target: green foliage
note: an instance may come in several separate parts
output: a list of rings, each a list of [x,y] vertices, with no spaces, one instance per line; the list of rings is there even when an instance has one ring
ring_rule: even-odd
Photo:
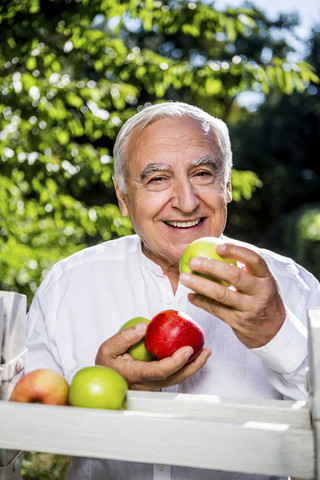
[[[320,279],[320,204],[313,204],[309,205],[305,205],[286,217],[282,231],[283,242],[288,252],[297,259],[299,263],[305,266],[308,270],[312,271],[317,278]]]
[[[291,256],[304,265],[315,274],[319,275],[317,261],[308,260],[307,245],[303,230],[292,222],[298,222],[298,214],[304,208],[319,202],[320,176],[320,166],[318,158],[320,123],[320,107],[319,84],[315,81],[303,92],[295,92],[289,96],[278,92],[272,92],[257,111],[245,116],[232,126],[231,134],[235,151],[234,164],[236,168],[253,170],[260,179],[262,187],[256,190],[250,202],[241,201],[230,205],[228,232],[230,236],[235,235],[252,242]],[[307,59],[313,66],[315,71],[319,76],[320,68],[319,46],[320,32],[318,27],[312,33],[309,44],[310,53]],[[290,233],[284,234],[284,230],[287,220],[290,224]],[[312,248],[310,243],[310,252],[318,251],[315,244]],[[312,221],[310,225],[316,228],[316,223]]]
[[[70,462],[70,457],[58,455],[46,454],[43,453],[39,454],[32,452],[24,452],[24,459],[22,469],[22,480],[63,480],[66,475],[67,468]]]
[[[240,171],[234,169],[232,172],[232,177],[233,199],[234,201],[238,202],[242,199],[249,200],[251,199],[253,193],[257,188],[262,186],[262,184],[258,177],[254,172],[250,171]]]
[[[177,1],[97,0],[71,0],[67,3],[56,0],[4,0],[0,5],[0,253],[1,270],[0,289],[24,292],[30,301],[37,287],[52,264],[86,246],[132,232],[130,221],[120,216],[112,186],[113,163],[112,156],[113,141],[122,124],[146,103],[165,99],[182,100],[197,104],[210,112],[227,120],[236,118],[236,98],[238,93],[248,89],[257,89],[263,92],[282,91],[288,94],[295,89],[301,90],[316,79],[311,67],[305,63],[288,62],[281,42],[273,41],[271,57],[267,62],[262,55],[268,28],[273,25],[262,13],[253,8],[226,9],[223,13],[202,2]],[[256,176],[245,168],[244,172],[234,172],[234,200],[249,199],[259,183]]]

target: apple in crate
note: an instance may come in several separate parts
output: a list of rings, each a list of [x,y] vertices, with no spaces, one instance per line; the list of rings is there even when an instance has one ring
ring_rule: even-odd
[[[216,250],[216,246],[224,242],[220,239],[215,237],[202,237],[192,242],[187,246],[182,255],[180,260],[179,267],[180,273],[193,273],[217,282],[227,286],[230,286],[227,282],[205,275],[200,274],[192,270],[189,264],[191,259],[195,257],[204,257],[229,263],[237,266],[237,262],[232,259],[220,256]]]
[[[50,369],[43,368],[32,371],[22,376],[16,385],[11,395],[10,400],[16,402],[38,403],[56,405],[68,405],[68,397],[69,385],[65,378],[59,373]]]
[[[88,408],[109,409],[119,410],[125,408],[126,395],[128,388],[126,380],[116,371],[109,367],[96,365],[83,368],[75,374],[71,382],[69,392],[69,404],[72,406]]]
[[[171,310],[165,310],[154,316],[147,327],[145,338],[145,344],[146,348],[155,359],[159,360],[173,355],[175,351],[184,346],[191,346],[193,349],[193,353],[189,359],[188,363],[195,359],[203,348],[205,339],[203,330],[191,317],[181,311]]]
[[[146,349],[144,339],[143,339],[136,344],[130,347],[127,352],[131,355],[134,360],[143,361],[150,361],[154,359]],[[140,322],[145,322],[147,325],[151,321],[143,317],[136,317],[128,321],[123,325],[122,326],[119,331],[132,326]]]

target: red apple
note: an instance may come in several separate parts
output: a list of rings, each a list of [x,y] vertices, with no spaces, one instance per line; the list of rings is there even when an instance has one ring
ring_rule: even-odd
[[[195,359],[202,349],[204,345],[204,333],[200,326],[190,317],[186,314],[182,312],[174,310],[165,310],[154,316],[148,325],[145,336],[145,344],[146,348],[153,357],[158,360],[171,356],[175,351],[184,346],[191,346],[194,351],[188,361],[188,363]]]
[[[42,368],[32,371],[24,375],[17,383],[10,397],[10,401],[32,403],[37,403],[57,405],[68,405],[68,400],[69,384],[63,376],[54,370]]]

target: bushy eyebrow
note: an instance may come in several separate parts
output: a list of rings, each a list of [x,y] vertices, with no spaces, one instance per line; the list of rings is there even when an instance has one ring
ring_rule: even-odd
[[[199,158],[192,161],[191,164],[193,166],[199,166],[204,165],[211,166],[212,168],[212,170],[217,171],[219,170],[218,161],[213,157],[209,155],[204,155]]]
[[[145,180],[147,177],[156,172],[159,172],[168,171],[170,168],[168,164],[153,163],[146,165],[146,167],[142,170],[141,175],[141,180]]]

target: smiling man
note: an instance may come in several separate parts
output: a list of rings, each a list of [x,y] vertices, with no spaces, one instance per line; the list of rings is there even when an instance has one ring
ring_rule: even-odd
[[[227,217],[227,206],[232,197],[231,180],[232,155],[227,127],[223,122],[192,106],[181,103],[170,102],[149,107],[133,116],[121,129],[114,147],[115,173],[114,183],[121,213],[129,216],[137,234],[104,243],[84,250],[55,265],[38,290],[31,306],[27,321],[29,355],[27,370],[47,367],[63,373],[69,382],[80,368],[96,363],[114,368],[125,377],[131,389],[160,390],[253,398],[306,399],[307,335],[306,320],[307,308],[320,304],[320,286],[315,278],[292,260],[238,241],[223,237]],[[180,310],[188,314],[199,323],[205,333],[205,347],[195,360],[188,362],[192,352],[192,347],[183,347],[171,357],[159,361],[145,362],[135,361],[125,351],[144,337],[146,324],[142,323],[116,333],[125,322],[137,316],[149,318],[166,309]],[[129,479],[133,480],[178,479],[255,480],[268,477],[168,466],[159,467],[149,464],[77,458],[72,461],[68,474],[69,479]],[[222,237],[224,241],[218,248],[219,254],[240,261],[245,269],[211,259],[194,258],[191,265],[193,270],[225,281],[236,288],[231,288],[197,275],[179,274],[179,263],[182,252],[191,241],[204,236]]]
[[[225,228],[227,213],[227,203],[231,201],[231,184],[229,176],[225,178],[224,165],[218,137],[207,126],[190,117],[179,118],[166,117],[150,123],[143,130],[133,131],[127,146],[128,160],[125,165],[124,173],[126,188],[121,190],[115,181],[116,191],[122,215],[129,215],[135,231],[141,239],[143,253],[162,268],[163,273],[167,275],[175,293],[179,279],[178,263],[185,248],[192,241],[202,236],[220,236]]]

